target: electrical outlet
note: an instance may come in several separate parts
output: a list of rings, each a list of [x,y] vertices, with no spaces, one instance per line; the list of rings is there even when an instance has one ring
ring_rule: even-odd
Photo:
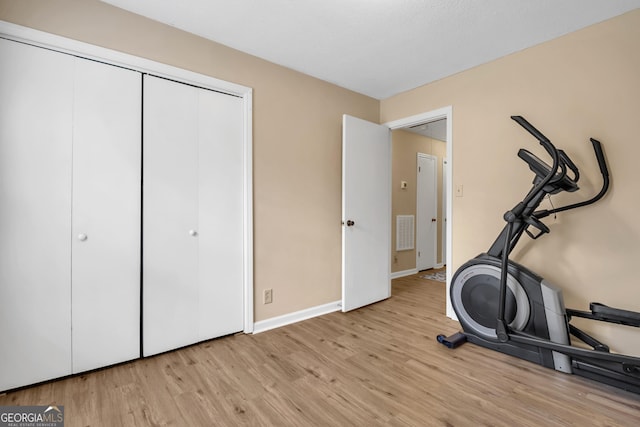
[[[463,185],[458,185],[456,188],[456,197],[463,197]]]
[[[271,289],[266,289],[265,291],[264,289],[264,294],[263,303],[265,304],[269,304],[273,302],[273,290]]]

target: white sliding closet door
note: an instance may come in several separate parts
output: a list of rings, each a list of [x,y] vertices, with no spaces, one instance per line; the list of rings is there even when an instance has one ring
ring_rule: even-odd
[[[143,355],[153,354],[197,342],[198,294],[197,175],[197,88],[184,85],[153,77],[144,76],[143,200]]]
[[[199,241],[199,341],[240,331],[244,328],[243,284],[244,280],[243,267],[244,246],[243,227],[244,196],[243,139],[243,102],[240,98],[202,89],[199,92],[199,132],[198,175],[199,232],[202,237]]]
[[[87,60],[77,59],[75,66],[74,115],[73,128],[73,202],[72,273],[73,373],[80,372],[140,357],[140,220],[141,190],[141,73]]]
[[[143,352],[146,356],[243,330],[243,193],[244,179],[243,156],[243,124],[242,99],[231,96],[147,75],[144,79],[143,214]]]
[[[141,74],[120,68],[0,38],[0,206],[0,390],[7,390],[140,357],[140,292]]]
[[[71,374],[71,261],[71,131],[74,57],[0,39],[0,363],[0,391]]]

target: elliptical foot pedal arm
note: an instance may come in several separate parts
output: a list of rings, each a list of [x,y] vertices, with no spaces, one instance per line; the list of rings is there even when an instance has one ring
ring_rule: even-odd
[[[461,332],[459,332],[447,337],[444,335],[437,335],[437,341],[442,344],[449,348],[453,349],[463,344],[468,340],[465,334]]]
[[[599,351],[606,352],[610,352],[610,348],[605,344],[599,341],[585,332],[579,329],[573,325],[569,324],[569,328],[571,335],[572,335],[579,339],[583,342],[591,346],[594,350]]]
[[[630,326],[640,327],[640,313],[611,307],[605,305],[597,302],[592,302],[590,305],[590,309],[595,319]]]

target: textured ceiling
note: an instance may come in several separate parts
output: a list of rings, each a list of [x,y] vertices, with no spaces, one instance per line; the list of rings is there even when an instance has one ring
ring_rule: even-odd
[[[618,15],[640,6],[640,0],[287,0],[102,0],[108,3],[209,39],[267,60],[378,99],[383,99]]]

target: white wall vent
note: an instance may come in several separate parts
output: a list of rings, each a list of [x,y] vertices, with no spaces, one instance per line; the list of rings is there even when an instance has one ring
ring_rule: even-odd
[[[414,227],[415,219],[414,215],[397,215],[396,220],[396,251],[410,250],[414,250],[414,234],[415,236]]]

